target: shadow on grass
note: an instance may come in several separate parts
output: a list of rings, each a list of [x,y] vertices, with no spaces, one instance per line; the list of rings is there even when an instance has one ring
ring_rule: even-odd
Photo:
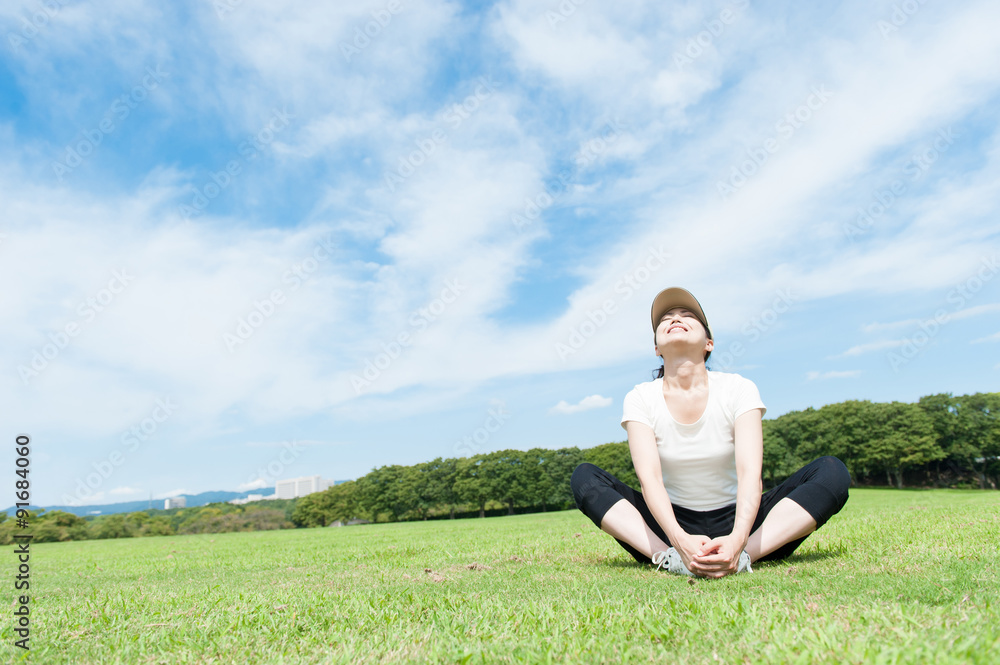
[[[801,554],[792,554],[789,558],[773,561],[763,560],[754,563],[754,566],[771,567],[773,566],[815,562],[842,556],[843,552],[840,548],[835,549],[819,550]]]

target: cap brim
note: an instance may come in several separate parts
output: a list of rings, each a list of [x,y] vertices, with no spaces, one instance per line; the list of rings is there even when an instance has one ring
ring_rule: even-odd
[[[675,307],[684,307],[693,312],[705,327],[709,337],[711,333],[707,319],[701,306],[697,299],[688,290],[678,287],[673,287],[662,290],[654,299],[651,309],[651,319],[652,327],[655,333],[659,323],[666,312]]]

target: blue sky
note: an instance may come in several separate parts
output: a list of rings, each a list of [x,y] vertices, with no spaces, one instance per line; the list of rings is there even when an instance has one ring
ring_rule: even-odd
[[[757,382],[770,416],[849,399],[913,401],[926,394],[995,391],[1000,374],[999,73],[996,2],[846,2],[821,8],[795,3],[428,2],[276,3],[248,0],[186,3],[49,1],[7,2],[0,11],[0,188],[5,210],[0,227],[3,436],[32,435],[32,499],[39,504],[108,502],[268,485],[294,475],[355,478],[376,467],[511,448],[589,446],[625,438],[619,423],[623,396],[657,367],[647,310],[654,294],[667,286],[682,285],[700,297],[717,339],[710,368],[741,373]]]

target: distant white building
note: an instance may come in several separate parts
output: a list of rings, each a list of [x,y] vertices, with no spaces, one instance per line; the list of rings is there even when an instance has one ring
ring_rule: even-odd
[[[300,497],[313,493],[325,490],[333,484],[333,481],[325,480],[318,475],[310,476],[277,481],[275,488],[275,496],[279,499],[288,499]]]
[[[186,498],[182,496],[177,497],[169,498],[165,500],[164,505],[164,510],[168,510],[172,508],[182,508],[186,507]]]

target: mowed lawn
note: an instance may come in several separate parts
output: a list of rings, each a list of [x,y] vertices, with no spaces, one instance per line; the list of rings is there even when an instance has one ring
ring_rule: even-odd
[[[285,531],[44,544],[32,546],[32,649],[28,654],[14,648],[10,610],[0,626],[3,662],[64,663],[355,663],[394,662],[477,663],[1000,663],[1000,492],[854,490],[845,509],[785,563],[756,565],[756,572],[718,580],[693,581],[638,564],[577,511],[492,518]],[[12,571],[15,557],[8,553],[5,569]],[[13,574],[6,576],[10,598]]]

